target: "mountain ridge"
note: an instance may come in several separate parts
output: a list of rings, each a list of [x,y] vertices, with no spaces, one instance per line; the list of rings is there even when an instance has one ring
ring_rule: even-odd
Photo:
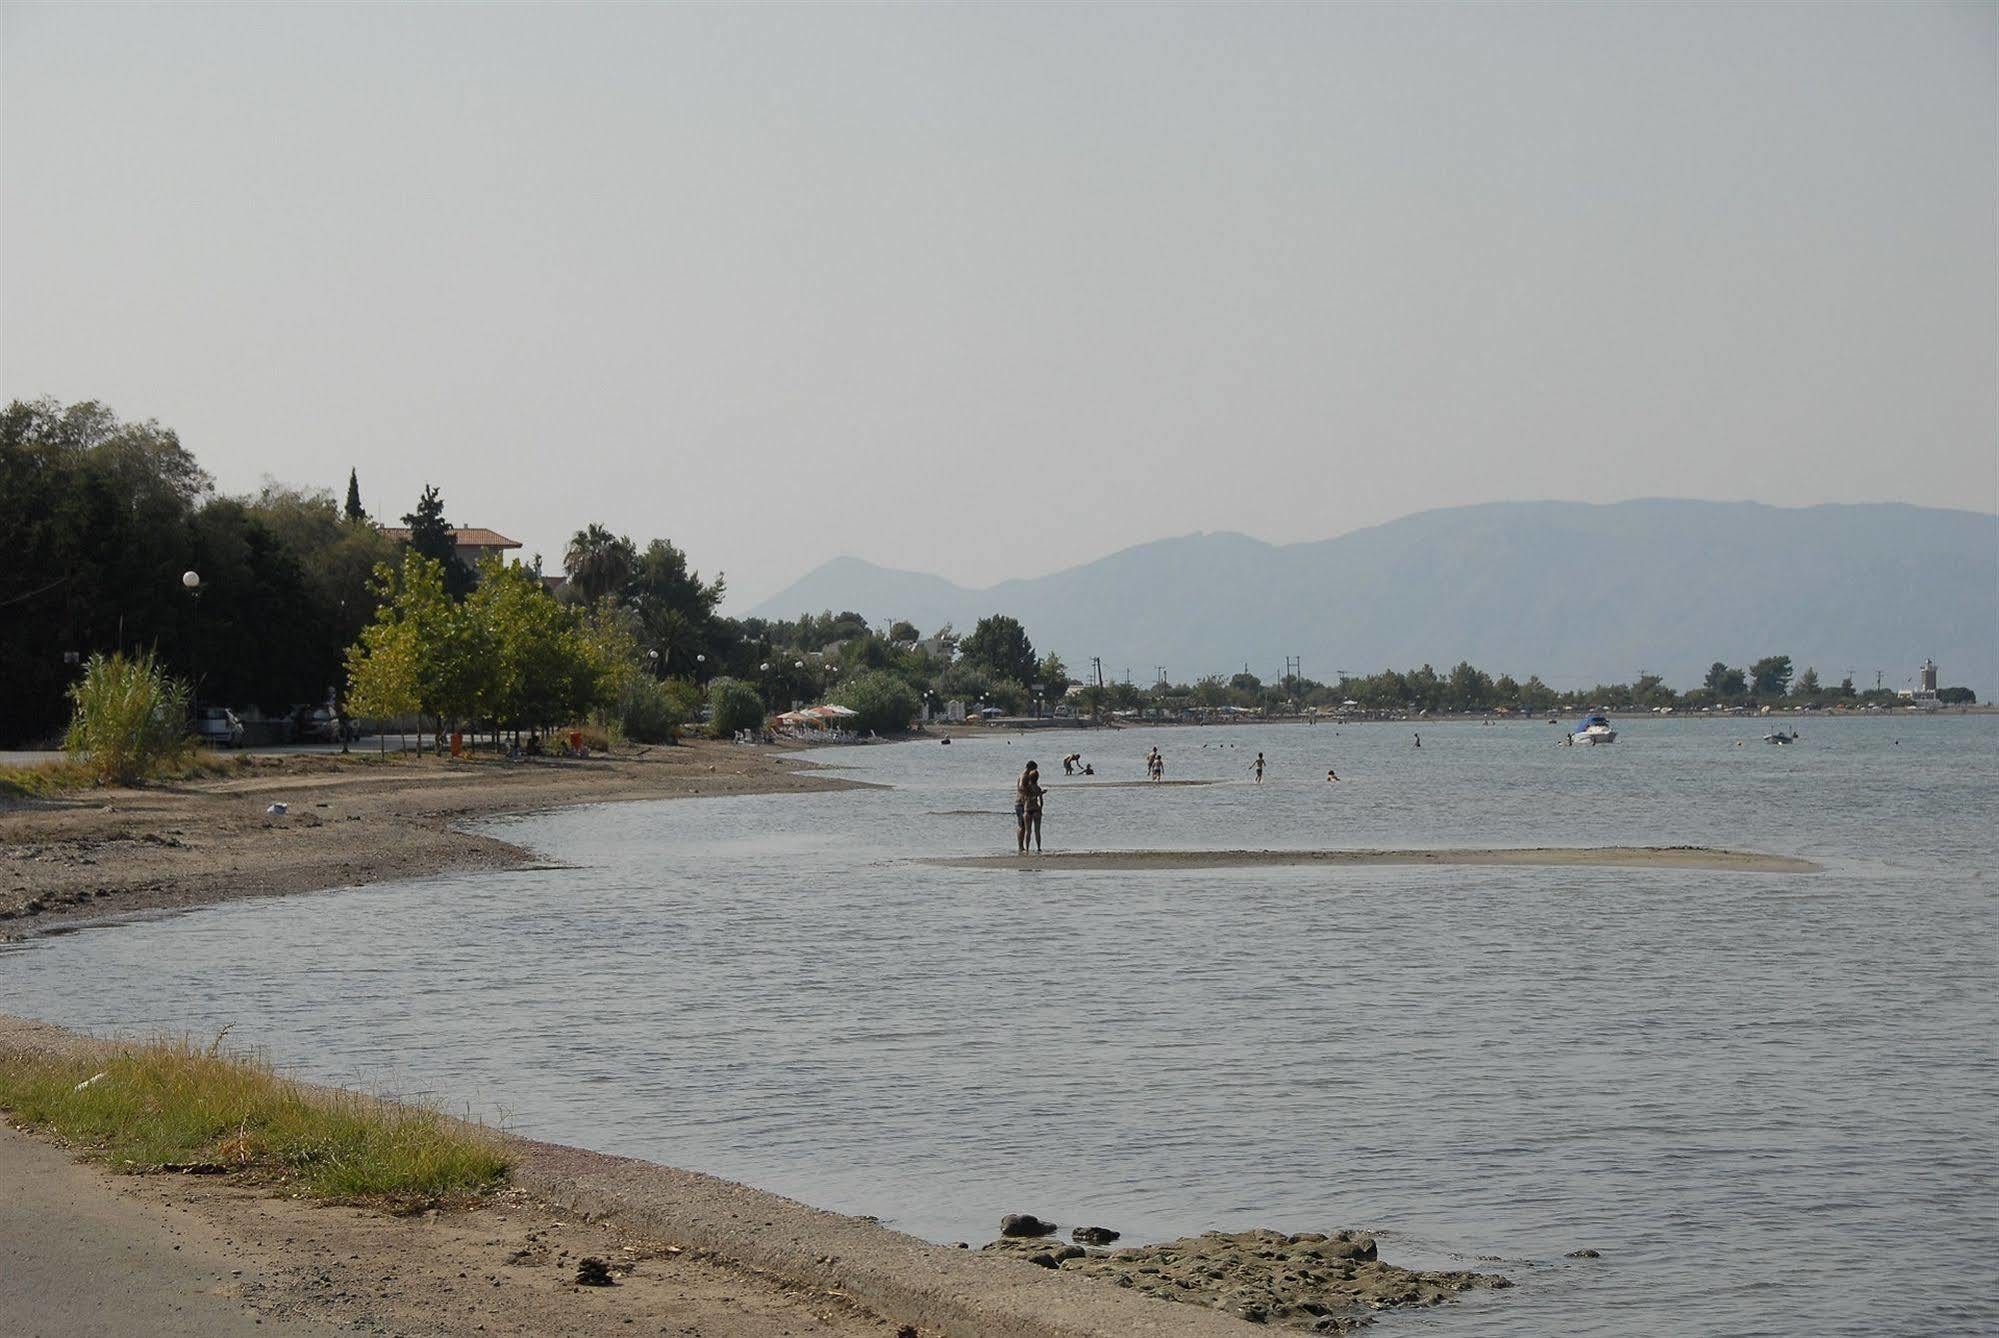
[[[1781,507],[1754,501],[1640,498],[1614,503],[1503,501],[1423,511],[1325,539],[1279,544],[1227,530],[1162,537],[1048,574],[973,587],[848,556],[831,559],[750,611],[765,618],[850,608],[872,619],[909,618],[927,631],[1001,611],[1020,618],[1038,648],[1057,651],[1073,669],[1100,654],[1108,675],[1145,677],[1162,664],[1176,680],[1249,667],[1266,678],[1280,671],[1285,655],[1301,655],[1310,678],[1467,659],[1494,673],[1538,674],[1562,688],[1630,679],[1642,666],[1688,688],[1715,658],[1734,663],[1782,652],[1834,683],[1851,667],[1858,682],[1884,669],[1888,686],[1900,686],[1925,656],[1937,658],[1948,682],[1971,685],[1985,700],[1999,683],[1999,514],[1892,502]]]

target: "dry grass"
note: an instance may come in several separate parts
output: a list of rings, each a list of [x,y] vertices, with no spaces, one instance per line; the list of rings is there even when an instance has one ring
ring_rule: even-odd
[[[495,1139],[446,1119],[434,1110],[300,1087],[276,1075],[266,1063],[200,1048],[181,1038],[127,1047],[111,1058],[33,1053],[0,1055],[0,1104],[28,1127],[51,1132],[117,1169],[232,1171],[272,1180],[307,1195],[342,1200],[370,1200],[405,1209],[487,1191],[504,1179],[508,1164]]]
[[[65,756],[58,759],[27,766],[0,767],[0,798],[31,799],[57,798],[90,789],[100,783],[87,765]],[[190,749],[184,754],[159,763],[144,779],[155,782],[183,781],[226,776],[252,764],[251,757],[240,755],[230,758],[209,749]]]

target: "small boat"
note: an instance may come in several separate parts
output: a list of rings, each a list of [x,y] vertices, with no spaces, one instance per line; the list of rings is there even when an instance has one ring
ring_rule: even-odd
[[[1763,741],[1769,744],[1784,745],[1797,742],[1801,736],[1794,728],[1787,734],[1780,729],[1764,736]]]
[[[1617,733],[1605,715],[1598,713],[1586,716],[1571,736],[1571,743],[1592,745],[1614,743],[1617,737]]]

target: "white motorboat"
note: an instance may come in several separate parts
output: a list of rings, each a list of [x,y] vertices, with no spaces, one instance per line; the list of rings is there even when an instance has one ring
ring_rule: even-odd
[[[1572,734],[1571,739],[1572,744],[1586,744],[1591,745],[1615,743],[1618,734],[1605,715],[1599,713],[1587,716]]]

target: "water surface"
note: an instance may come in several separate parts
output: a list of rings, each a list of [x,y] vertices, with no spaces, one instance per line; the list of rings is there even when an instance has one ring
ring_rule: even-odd
[[[892,790],[596,806],[489,825],[571,868],[487,874],[229,906],[35,941],[0,954],[0,1009],[94,1029],[222,1028],[315,1078],[434,1093],[532,1135],[711,1171],[940,1240],[987,1240],[1004,1211],[1112,1225],[1139,1239],[1218,1227],[1377,1228],[1392,1260],[1465,1266],[1493,1254],[1519,1287],[1382,1323],[1384,1335],[1992,1333],[1999,1248],[1999,1006],[1995,1001],[1999,719],[1805,721],[1800,745],[1767,747],[1754,721],[1626,721],[1614,747],[1562,749],[1548,724],[1411,728],[1387,725],[1140,730],[851,749],[817,755]],[[1009,849],[1012,775],[1030,754],[1049,772],[1051,849],[1696,844],[1796,854],[1827,866],[1814,875],[1583,868],[1319,867],[1121,871],[939,868],[923,859]],[[1063,785],[1058,757],[1081,749],[1107,782],[1134,780],[1155,743],[1184,787]],[[1264,785],[1249,783],[1257,750],[1271,762]]]

